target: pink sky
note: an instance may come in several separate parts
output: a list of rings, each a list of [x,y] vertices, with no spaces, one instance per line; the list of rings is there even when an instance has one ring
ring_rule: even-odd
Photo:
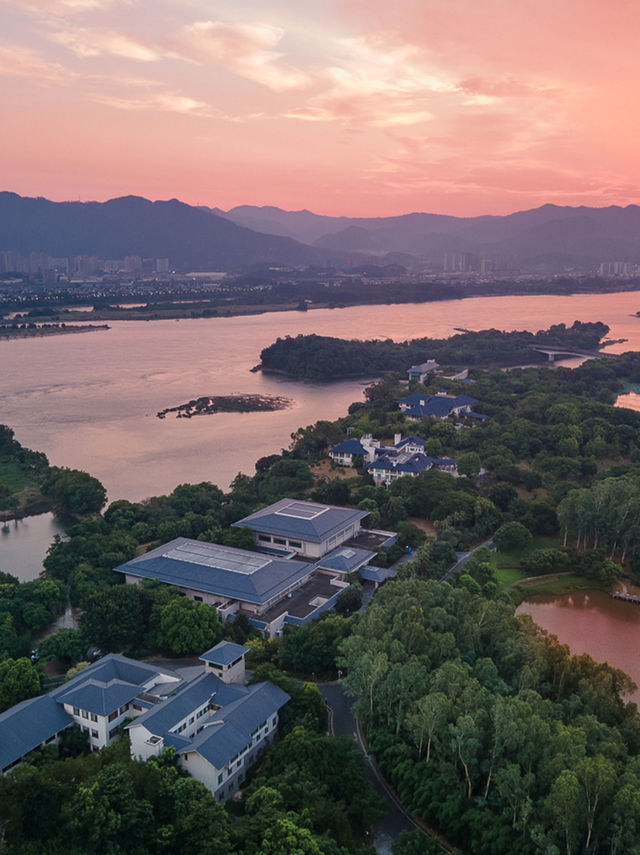
[[[55,199],[104,199],[129,193],[229,208],[238,204],[271,204],[290,209],[308,208],[319,213],[372,216],[424,211],[462,215],[509,212],[546,203],[600,205],[639,203],[640,81],[636,66],[640,3],[630,0],[258,0],[0,0],[0,61],[2,113],[0,188]]]

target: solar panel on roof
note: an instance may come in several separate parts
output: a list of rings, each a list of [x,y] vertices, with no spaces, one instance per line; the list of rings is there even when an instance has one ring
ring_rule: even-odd
[[[300,519],[309,520],[314,519],[329,509],[329,507],[300,502],[293,502],[284,508],[275,512],[276,514]]]
[[[176,560],[249,575],[270,564],[272,559],[256,554],[214,544],[204,544],[184,543],[176,546],[163,555],[163,557]]]

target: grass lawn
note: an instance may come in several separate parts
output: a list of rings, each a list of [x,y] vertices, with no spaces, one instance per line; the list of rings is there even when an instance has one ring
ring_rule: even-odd
[[[29,486],[37,486],[37,479],[33,471],[26,467],[14,461],[0,460],[0,486],[5,487],[12,493],[18,492]]]
[[[520,568],[521,561],[529,557],[534,550],[538,549],[561,546],[558,538],[537,536],[533,538],[530,544],[523,550],[515,552],[497,552],[493,554],[493,561],[499,586],[503,590],[524,578],[526,574]]]
[[[496,575],[500,588],[504,589],[523,578],[525,574],[520,570],[514,567],[509,568],[496,568]]]
[[[524,550],[513,552],[495,552],[496,564],[496,568],[505,570],[510,569],[519,569],[521,561],[529,557],[534,550],[546,548],[559,548],[561,545],[559,538],[538,536],[533,538],[529,544]]]

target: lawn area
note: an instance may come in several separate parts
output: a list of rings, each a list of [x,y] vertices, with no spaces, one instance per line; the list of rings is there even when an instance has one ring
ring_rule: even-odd
[[[529,545],[524,550],[513,552],[495,552],[496,564],[497,570],[519,569],[521,561],[529,557],[531,553],[538,549],[549,548],[559,548],[561,545],[559,538],[537,536],[533,538]]]
[[[530,544],[523,550],[516,552],[497,552],[493,554],[493,561],[499,586],[503,590],[524,578],[526,574],[519,568],[522,560],[528,558],[534,550],[538,549],[561,546],[558,538],[546,537],[533,537]]]
[[[0,487],[4,487],[11,493],[15,493],[24,489],[28,486],[37,486],[37,479],[34,472],[26,466],[11,460],[0,460]]]
[[[524,573],[520,570],[514,567],[508,568],[496,568],[496,575],[500,588],[504,589],[523,578],[524,578]]]

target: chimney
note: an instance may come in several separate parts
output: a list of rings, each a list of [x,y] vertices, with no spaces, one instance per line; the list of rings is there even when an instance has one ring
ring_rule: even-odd
[[[394,436],[394,446],[398,446],[401,441],[402,437],[402,433],[395,433]]]

